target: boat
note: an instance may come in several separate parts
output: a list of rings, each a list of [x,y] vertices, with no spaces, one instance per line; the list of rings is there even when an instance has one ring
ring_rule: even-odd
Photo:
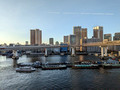
[[[112,64],[112,68],[120,68],[120,64]]]
[[[37,61],[33,63],[33,67],[36,68],[41,68],[41,62],[39,61]]]
[[[98,69],[99,67],[99,65],[97,64],[74,64],[72,67],[72,69]]]
[[[48,70],[61,69],[66,69],[68,67],[65,65],[42,65],[42,70]]]
[[[107,61],[102,64],[102,67],[105,68],[120,68],[120,66],[119,61],[113,60],[109,58]]]
[[[17,64],[19,68],[20,65],[20,67],[29,66],[33,66],[33,63],[19,63]]]
[[[112,68],[112,65],[110,64],[104,64],[101,66],[105,69],[109,69]]]
[[[32,67],[18,67],[20,68],[16,68],[16,72],[28,72],[29,73],[35,71],[36,69]]]

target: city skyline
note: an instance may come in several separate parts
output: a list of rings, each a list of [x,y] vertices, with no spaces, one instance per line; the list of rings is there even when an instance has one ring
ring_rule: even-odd
[[[30,37],[29,33],[30,29],[35,29],[37,28],[42,30],[43,34],[43,43],[49,43],[49,38],[52,37],[56,39],[53,41],[57,41],[62,42],[63,40],[63,36],[67,35],[72,34],[72,30],[73,26],[82,26],[83,28],[87,28],[88,32],[88,38],[91,38],[93,34],[93,27],[98,26],[103,26],[104,28],[104,34],[111,33],[113,37],[114,33],[119,32],[120,28],[119,26],[120,24],[119,18],[120,19],[119,15],[120,15],[119,11],[120,9],[119,4],[119,0],[114,1],[102,0],[99,1],[97,0],[88,1],[90,0],[79,0],[69,1],[67,0],[63,1],[57,0],[52,0],[53,2],[46,0],[40,0],[32,1],[34,0],[28,1],[30,0],[22,1],[24,0],[18,1],[13,0],[9,1],[9,0],[4,1],[0,0],[0,9],[1,13],[0,18],[0,44],[7,43],[7,44],[12,43],[16,43],[18,42],[24,45],[25,41],[31,41],[29,39]],[[98,4],[100,5],[98,8]],[[55,34],[58,33],[60,34]]]

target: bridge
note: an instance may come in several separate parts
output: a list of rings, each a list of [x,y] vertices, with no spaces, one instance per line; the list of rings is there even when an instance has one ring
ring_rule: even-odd
[[[75,56],[75,47],[79,47],[75,45],[46,45],[42,46],[44,45],[36,46],[30,46],[32,45],[28,46],[21,45],[19,46],[5,46],[7,47],[2,46],[0,47],[0,51],[3,51],[16,50],[14,51],[19,50],[23,50],[28,51],[35,50],[44,49],[45,51],[45,56],[48,56],[48,52],[47,54],[48,51],[48,48],[54,48],[67,47],[71,47],[72,52],[71,55],[74,56]]]
[[[105,40],[102,42],[88,43],[84,43],[81,45],[48,45],[40,46],[42,45],[38,46],[23,46],[25,45],[17,46],[5,46],[7,47],[2,46],[0,47],[0,51],[4,50],[2,51],[7,50],[32,50],[37,49],[38,50],[42,48],[43,49],[45,49],[45,56],[47,56],[47,49],[50,48],[55,48],[66,47],[70,47],[71,49],[71,55],[74,56],[75,56],[75,48],[78,47],[84,47],[93,46],[97,46],[101,47],[101,54],[102,58],[104,55],[107,56],[107,52],[108,46],[120,45],[120,40],[116,41],[109,41]],[[105,53],[104,51],[105,48]]]
[[[105,40],[103,42],[99,42],[91,43],[87,43],[83,44],[84,47],[91,46],[97,46],[101,47],[101,55],[102,57],[107,56],[107,52],[108,46],[115,46],[120,45],[120,40],[115,41],[111,41]],[[105,53],[104,51],[105,48]]]

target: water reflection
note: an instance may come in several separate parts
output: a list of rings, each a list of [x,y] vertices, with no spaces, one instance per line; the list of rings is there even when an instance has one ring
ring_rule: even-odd
[[[13,60],[13,66],[14,68],[17,67],[17,60]]]
[[[84,56],[82,55],[79,56],[79,61],[83,61],[84,60]]]

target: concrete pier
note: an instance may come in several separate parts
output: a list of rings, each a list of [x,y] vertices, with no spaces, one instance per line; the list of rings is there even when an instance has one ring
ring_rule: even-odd
[[[120,56],[120,51],[118,51],[118,56]]]
[[[48,56],[48,52],[46,47],[45,49],[45,56],[46,58]]]
[[[101,47],[101,57],[104,57],[104,49],[105,48]]]
[[[107,53],[107,51],[108,47],[105,47],[105,56],[109,55]]]
[[[107,56],[108,55],[107,52],[108,47],[107,46],[103,46],[103,48],[101,45],[101,57]]]
[[[71,50],[71,56],[74,57],[75,55],[75,48],[72,47]]]

